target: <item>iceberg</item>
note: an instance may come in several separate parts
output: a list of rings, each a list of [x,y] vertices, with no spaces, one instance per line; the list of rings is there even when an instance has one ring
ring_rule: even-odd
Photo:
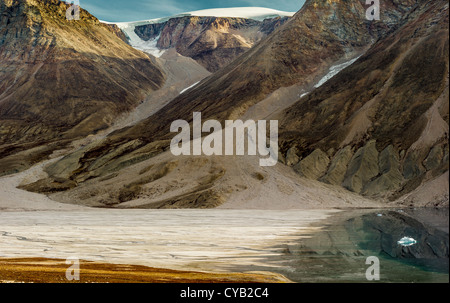
[[[417,244],[417,240],[414,239],[410,237],[404,237],[397,242],[398,244],[403,246],[406,247],[413,246],[411,245]]]

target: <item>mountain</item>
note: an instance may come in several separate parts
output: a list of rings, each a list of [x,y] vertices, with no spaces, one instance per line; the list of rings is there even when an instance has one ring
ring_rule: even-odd
[[[171,17],[145,21],[117,23],[117,26],[121,28],[127,36],[131,45],[137,48],[157,56],[161,55],[166,49],[175,48],[179,54],[192,58],[198,62],[208,70],[214,72],[220,69],[251,48],[258,42],[280,26],[287,22],[294,13],[283,12],[274,10],[253,7],[251,8],[238,8],[205,10],[181,14]]]
[[[132,207],[216,207],[227,201],[244,201],[248,204],[258,198],[311,207],[356,205],[374,206],[374,200],[365,200],[361,195],[378,198],[383,202],[404,198],[409,194],[448,171],[448,153],[445,144],[445,129],[448,125],[448,107],[439,96],[446,97],[445,75],[448,70],[448,58],[444,52],[448,46],[448,3],[444,1],[382,1],[383,20],[377,22],[365,20],[365,1],[335,1],[309,0],[293,18],[231,63],[177,97],[147,119],[129,127],[115,131],[107,137],[86,146],[47,167],[49,177],[23,187],[29,190],[47,193],[59,201],[97,206]],[[191,120],[194,111],[201,111],[203,119],[276,118],[280,121],[281,164],[274,168],[260,168],[254,159],[234,157],[174,157],[167,151],[171,136],[169,125],[177,119]],[[417,135],[424,130],[438,130],[431,152],[428,143],[426,162],[414,152]],[[430,117],[442,127],[422,127]],[[359,114],[370,108],[367,122]],[[423,164],[434,168],[425,172]],[[421,140],[426,142],[430,137],[423,135]],[[408,173],[417,174],[407,180]],[[366,128],[352,127],[368,124]],[[359,194],[354,196],[348,190]]]
[[[291,166],[302,176],[345,187],[349,190],[368,197],[393,201],[401,198],[401,203],[408,205],[424,205],[433,206],[448,202],[448,152],[449,114],[448,110],[449,28],[448,1],[419,1],[417,5],[400,20],[398,28],[376,43],[352,65],[324,84],[299,100],[292,106],[277,115],[280,120],[280,144],[285,163]],[[422,194],[415,190],[420,187]]]
[[[109,127],[114,119],[120,114],[132,109],[143,100],[147,94],[160,88],[165,80],[165,74],[155,59],[133,48],[120,39],[121,31],[116,27],[102,24],[93,16],[81,8],[80,20],[66,20],[66,11],[70,5],[56,0],[0,0],[0,154],[0,174],[15,172],[37,162],[50,154],[56,149],[61,149],[76,138],[80,138]]]
[[[281,18],[267,19],[263,21],[257,21],[249,19],[235,18],[211,17],[182,17],[168,20],[162,27],[158,27],[162,24],[137,26],[135,30],[138,36],[145,40],[148,39],[156,39],[158,48],[164,50],[164,49],[175,48],[177,52],[184,56],[191,57],[211,72],[217,71],[251,48],[263,38],[288,21],[287,17]]]

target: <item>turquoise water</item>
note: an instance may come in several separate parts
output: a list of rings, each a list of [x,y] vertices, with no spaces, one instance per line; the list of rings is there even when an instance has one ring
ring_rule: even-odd
[[[347,282],[366,283],[449,283],[449,240],[448,209],[412,209],[410,210],[382,210],[344,211],[332,217],[320,232],[312,234],[306,239],[299,239],[298,244],[291,244],[280,247],[283,251],[283,256],[279,261],[288,267],[276,270],[295,282],[318,283],[316,282],[331,283]],[[366,273],[373,274],[372,262],[366,264],[366,260],[372,256],[376,257],[379,261],[379,280],[368,281]],[[403,246],[397,243],[402,237],[410,237],[418,241],[415,245]]]

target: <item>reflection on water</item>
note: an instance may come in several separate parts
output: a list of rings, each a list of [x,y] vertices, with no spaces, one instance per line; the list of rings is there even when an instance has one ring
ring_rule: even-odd
[[[284,246],[283,263],[289,265],[288,269],[280,269],[281,273],[296,282],[367,282],[366,272],[370,265],[366,265],[367,257],[376,256],[380,261],[380,282],[449,282],[449,240],[448,209],[415,209],[413,210],[388,210],[370,211],[366,210],[352,211],[345,211],[333,217],[321,232],[312,234],[310,238],[299,240],[298,245],[288,245]],[[418,242],[408,247],[397,243],[404,237],[412,238]]]
[[[248,271],[271,271],[280,273],[296,282],[367,282],[366,271],[372,265],[366,265],[366,260],[373,255],[380,260],[380,282],[449,282],[449,238],[448,209],[434,210],[426,209],[404,210],[355,210],[349,211],[295,210],[283,211],[251,210],[219,210],[90,210],[75,212],[0,212],[0,257],[42,257],[64,259],[70,256],[76,256],[80,259],[186,270],[243,272]],[[397,243],[404,237],[411,238],[418,242],[408,246]]]

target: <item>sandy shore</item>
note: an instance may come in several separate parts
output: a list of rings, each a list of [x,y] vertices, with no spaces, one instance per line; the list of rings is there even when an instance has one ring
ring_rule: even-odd
[[[21,173],[0,178],[0,257],[3,261],[0,273],[3,281],[55,281],[53,274],[42,277],[34,273],[49,269],[47,259],[64,260],[69,257],[76,257],[92,267],[92,281],[103,281],[100,275],[105,275],[115,281],[126,279],[142,275],[143,281],[158,281],[157,276],[162,272],[174,273],[167,281],[172,281],[179,275],[173,271],[188,273],[180,275],[180,279],[202,281],[220,281],[224,279],[256,281],[269,277],[273,280],[273,275],[268,273],[283,266],[275,257],[281,254],[283,245],[296,242],[302,237],[308,237],[321,228],[311,226],[335,214],[337,210],[253,209],[166,210],[144,210],[98,209],[56,202],[43,195],[28,192],[17,188],[20,184],[33,182],[46,176],[41,168],[58,159],[54,158]],[[120,264],[128,264],[138,274],[133,274],[127,269],[125,278],[108,276],[110,268],[122,268]],[[255,271],[265,271],[262,276],[234,274]],[[57,272],[68,266],[59,260],[60,268]]]
[[[206,210],[126,210],[84,209],[65,211],[14,211],[0,212],[0,279],[4,282],[12,281],[37,282],[64,282],[64,273],[68,266],[64,261],[68,258],[74,257],[83,261],[81,274],[87,282],[287,282],[283,276],[272,273],[284,266],[277,257],[283,253],[282,246],[297,243],[299,238],[308,236],[321,228],[310,225],[328,217],[334,211],[304,211]]]
[[[282,246],[297,242],[300,238],[309,236],[321,228],[312,225],[326,219],[338,211],[322,209],[270,209],[270,203],[258,204],[264,209],[242,209],[238,202],[229,205],[230,209],[225,208],[205,210],[156,210],[98,209],[56,202],[43,195],[25,191],[17,188],[21,184],[33,182],[46,176],[42,168],[58,158],[54,158],[21,173],[0,178],[0,260],[0,281],[57,282],[63,269],[67,269],[64,259],[71,257],[86,261],[90,281],[104,281],[103,275],[111,282],[133,280],[145,282],[180,279],[184,281],[246,281],[257,282],[275,278],[270,272],[283,266],[276,257],[282,254]],[[262,275],[242,275],[243,272],[264,271]],[[276,275],[275,282],[281,277]],[[124,265],[126,270],[121,272]]]
[[[330,216],[334,211],[313,210],[285,211],[227,210],[119,210],[96,209],[92,210],[69,211],[0,212],[0,258],[27,258],[31,257],[65,259],[73,256],[83,260],[123,264],[130,264],[179,270],[218,272],[247,271],[264,268],[268,271],[272,268],[280,268],[281,264],[271,262],[271,257],[281,255],[282,247],[321,229],[310,225]]]
[[[220,282],[224,281],[275,282],[283,278],[268,272],[282,265],[268,261],[273,257],[280,254],[280,245],[294,241],[317,230],[311,224],[325,219],[337,211],[315,210],[231,210],[223,209],[201,210],[121,210],[97,209],[55,202],[43,195],[28,192],[15,188],[22,182],[30,182],[43,176],[42,168],[47,162],[19,174],[0,178],[1,187],[0,192],[0,281],[52,282],[61,281],[61,271],[67,269],[64,259],[74,256],[85,262],[88,281],[96,282],[100,281],[121,282],[130,280],[142,282],[205,281]],[[262,269],[267,273],[261,274],[241,274]],[[127,264],[124,272],[121,264]]]

